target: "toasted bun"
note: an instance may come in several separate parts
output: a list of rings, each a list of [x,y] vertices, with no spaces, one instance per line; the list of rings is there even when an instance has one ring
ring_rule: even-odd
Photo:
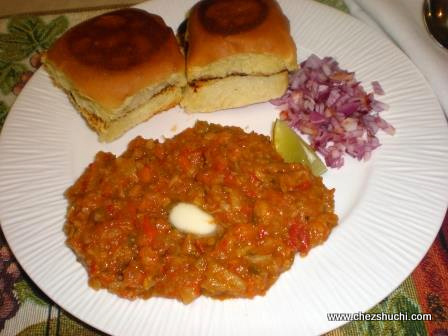
[[[252,75],[271,75],[286,70],[291,71],[297,69],[296,47],[290,33],[289,22],[275,0],[203,0],[194,6],[189,17],[186,38],[188,42],[187,65],[187,80],[191,82],[199,79],[218,78],[239,74]]]
[[[166,26],[162,18],[139,9],[124,9],[97,16],[72,28],[56,41],[43,58],[46,68],[56,84],[66,90],[77,108],[83,111],[84,116],[92,116],[86,119],[94,129],[99,130],[91,120],[99,120],[106,129],[119,118],[126,118],[135,110],[147,105],[150,100],[167,88],[174,87],[181,88],[186,85],[185,72],[185,61],[172,30]],[[152,111],[148,110],[147,118],[160,108],[156,107]],[[118,136],[119,130],[113,133]],[[112,137],[103,137],[104,140]],[[171,107],[172,103],[165,105]]]
[[[189,85],[186,89],[180,105],[189,112],[209,112],[217,110],[244,106],[250,104],[261,102],[280,97],[285,91],[288,85],[288,73],[285,71],[274,75],[266,76],[263,75],[259,76],[230,76],[220,79],[213,79],[200,81],[196,81],[193,85]]]
[[[142,122],[148,119],[157,113],[178,105],[182,97],[183,92],[182,88],[174,86],[166,87],[166,88],[138,107],[121,117],[111,121],[105,121],[99,118],[92,112],[77,105],[76,101],[72,101],[84,117],[91,128],[93,128],[99,135],[99,140],[102,141],[109,142],[114,140],[119,137],[125,132]]]

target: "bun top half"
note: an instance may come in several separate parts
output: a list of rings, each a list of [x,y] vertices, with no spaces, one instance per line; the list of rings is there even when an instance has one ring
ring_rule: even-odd
[[[153,86],[159,86],[163,82],[175,83],[175,76],[184,77],[185,67],[185,62],[172,29],[167,26],[161,17],[139,9],[124,9],[103,14],[88,20],[68,30],[48,51],[45,57],[45,63],[63,76],[70,82],[70,87],[77,90],[84,95],[108,108],[115,108],[121,105],[127,97],[133,96],[141,90]]]
[[[235,74],[268,75],[286,70],[291,71],[297,69],[297,53],[295,44],[290,34],[290,28],[288,20],[275,0],[202,0],[192,8],[188,21],[187,34],[186,38],[188,43],[187,62],[187,77],[189,81],[199,79],[222,77]]]

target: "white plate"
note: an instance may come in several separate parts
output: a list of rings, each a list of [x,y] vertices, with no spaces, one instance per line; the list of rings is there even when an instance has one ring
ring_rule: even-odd
[[[324,178],[326,185],[336,187],[336,208],[341,222],[323,246],[316,248],[305,258],[297,258],[291,270],[283,274],[265,297],[220,301],[202,297],[189,305],[162,298],[130,302],[103,291],[96,292],[88,287],[86,273],[64,241],[63,226],[67,206],[62,192],[78,177],[97,151],[105,150],[120,154],[130,140],[139,134],[148,137],[170,136],[193,124],[197,118],[228,125],[236,125],[267,134],[277,114],[274,107],[267,103],[213,114],[186,115],[178,107],[161,114],[134,129],[110,145],[98,144],[96,135],[87,128],[83,120],[69,103],[64,93],[54,87],[43,69],[37,72],[18,98],[7,119],[0,140],[0,218],[5,235],[15,255],[27,273],[46,294],[70,313],[97,328],[114,335],[223,335],[248,334],[271,335],[275,332],[284,335],[319,334],[339,326],[344,322],[328,322],[327,313],[365,311],[383,299],[409,275],[430,246],[440,226],[448,201],[448,132],[442,112],[431,90],[415,67],[392,43],[353,18],[323,5],[303,0],[285,0],[280,3],[290,19],[301,60],[313,52],[321,56],[335,56],[343,67],[354,71],[369,91],[372,80],[379,80],[388,94],[382,99],[392,107],[383,116],[397,128],[396,136],[381,135],[382,147],[375,151],[371,160],[364,164],[349,159],[343,169],[330,171]],[[176,28],[194,1],[173,1],[153,0],[140,7],[162,15],[170,26]]]

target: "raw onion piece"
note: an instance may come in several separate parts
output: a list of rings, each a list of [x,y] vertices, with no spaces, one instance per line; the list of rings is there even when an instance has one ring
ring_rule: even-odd
[[[281,97],[270,102],[281,108],[280,118],[289,122],[292,127],[309,136],[310,143],[313,148],[324,156],[327,166],[338,169],[344,165],[344,152],[359,160],[368,160],[373,150],[379,147],[380,143],[376,135],[379,129],[391,135],[395,133],[394,127],[380,117],[380,112],[388,109],[388,105],[375,99],[374,94],[383,95],[384,91],[378,81],[372,82],[373,93],[367,93],[362,86],[356,79],[354,72],[349,72],[340,68],[336,60],[331,57],[320,58],[313,54],[306,61],[302,62],[299,70],[290,75],[288,91]]]

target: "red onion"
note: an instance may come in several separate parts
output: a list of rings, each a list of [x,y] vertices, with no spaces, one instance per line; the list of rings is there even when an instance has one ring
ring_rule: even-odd
[[[380,112],[388,109],[388,105],[375,99],[374,94],[383,95],[384,91],[378,81],[372,82],[373,93],[366,93],[363,87],[356,79],[354,73],[341,69],[334,58],[328,57],[321,59],[314,54],[302,63],[299,70],[290,75],[288,91],[281,97],[270,102],[281,108],[280,118],[288,121],[292,127],[309,136],[310,143],[313,148],[324,156],[327,167],[340,168],[344,163],[344,152],[359,160],[369,160],[372,151],[381,145],[376,135],[379,129],[391,135],[395,133],[395,128],[379,116]]]

